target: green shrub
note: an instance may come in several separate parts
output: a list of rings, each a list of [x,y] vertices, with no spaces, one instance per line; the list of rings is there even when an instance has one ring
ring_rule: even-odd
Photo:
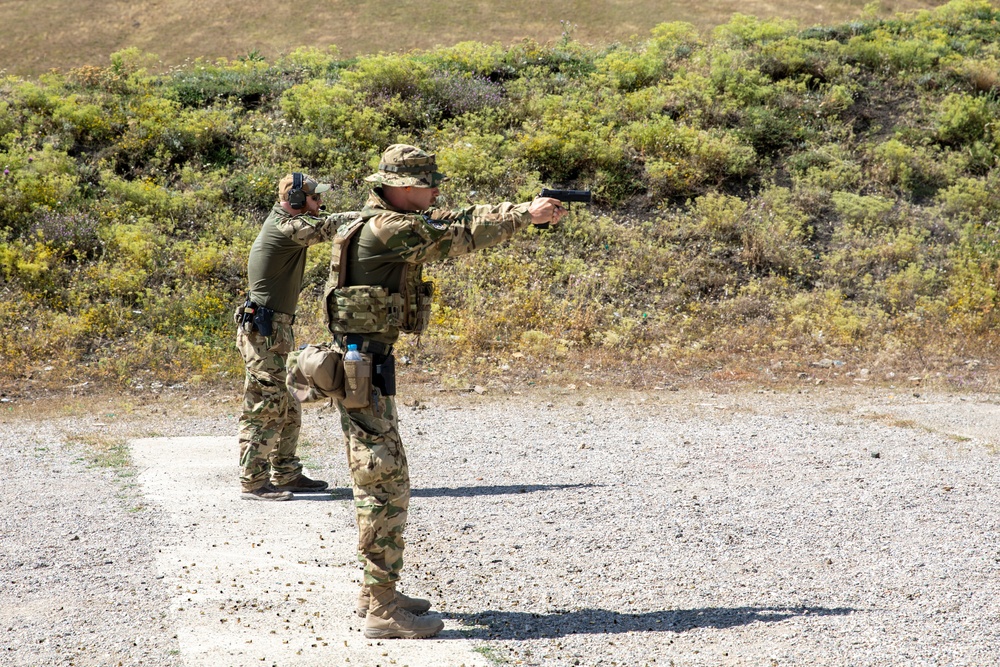
[[[970,333],[982,334],[996,327],[1000,318],[997,311],[1000,304],[1000,268],[995,258],[985,258],[973,248],[965,247],[955,252],[954,260],[947,278],[946,298],[950,323]]]
[[[668,117],[661,117],[650,122],[636,122],[623,129],[622,136],[632,150],[644,157],[644,179],[649,190],[655,197],[682,197],[700,193],[719,185],[728,179],[746,177],[757,168],[756,152],[737,138],[734,133],[720,130],[703,131],[677,124]]]
[[[968,161],[968,156],[955,152],[946,152],[931,146],[910,146],[897,139],[891,139],[875,147],[873,157],[877,162],[873,167],[874,176],[880,181],[897,186],[916,197],[925,197],[934,195],[938,190],[949,185],[959,178]]]
[[[671,22],[655,25],[651,31],[651,39],[647,42],[648,48],[670,65],[675,65],[690,58],[697,50],[703,47],[704,43],[696,27],[689,23],[683,22]]]
[[[440,168],[452,179],[448,189],[464,194],[473,193],[504,193],[508,196],[517,191],[519,185],[525,182],[525,170],[522,163],[506,153],[506,138],[500,134],[481,135],[477,134],[463,134],[441,145],[438,156]]]
[[[838,144],[825,144],[790,156],[787,162],[789,169],[799,185],[821,188],[825,190],[842,191],[858,188],[862,185],[864,174],[862,167],[851,153]]]
[[[610,50],[600,59],[596,62],[597,75],[606,76],[612,85],[617,89],[624,91],[633,91],[656,83],[663,76],[668,65],[658,50],[647,47],[644,51],[637,53],[630,49],[619,47]]]
[[[427,63],[397,55],[380,54],[359,58],[352,67],[341,73],[341,81],[355,94],[368,95],[377,99],[390,99],[397,96],[403,99],[412,97],[419,93],[432,75],[432,69]]]
[[[981,58],[964,58],[954,66],[955,73],[967,82],[972,91],[980,93],[991,93],[1000,89],[1000,59],[994,56],[988,56]]]
[[[29,150],[15,148],[6,153],[0,153],[0,165],[4,166],[0,178],[0,229],[7,228],[16,236],[31,228],[33,216],[47,212],[69,210],[79,201],[80,193],[76,163],[67,153],[45,145],[41,150]]]
[[[451,70],[488,78],[495,81],[503,80],[515,76],[518,69],[511,63],[510,52],[499,44],[486,44],[478,42],[466,41],[447,47],[438,49],[425,56],[429,65],[438,70]]]
[[[835,210],[844,225],[861,233],[867,234],[896,226],[892,213],[896,205],[895,201],[881,196],[869,196],[859,195],[849,192],[833,192],[831,197]]]
[[[797,25],[794,21],[781,19],[762,20],[752,16],[736,13],[731,18],[729,22],[716,28],[713,33],[716,43],[737,50],[752,48],[793,36],[797,29]]]
[[[997,108],[989,103],[985,98],[953,93],[945,97],[935,118],[936,124],[935,133],[937,140],[946,145],[959,145],[968,144],[987,136],[987,130],[996,119]]]
[[[538,101],[538,121],[526,122],[523,135],[519,136],[516,156],[524,160],[528,166],[541,172],[543,179],[561,182],[570,182],[591,176],[600,167],[612,167],[624,159],[622,148],[614,139],[611,126],[599,123],[594,101],[577,96],[569,97],[550,96]]]
[[[918,263],[911,263],[906,265],[899,271],[887,277],[884,283],[884,300],[887,304],[887,309],[889,313],[910,312],[915,311],[922,302],[922,298],[939,295],[944,281],[944,275],[934,267],[923,267]],[[925,302],[924,309],[928,306],[930,302]]]
[[[776,187],[762,193],[744,217],[740,234],[742,246],[739,260],[754,272],[768,274],[772,273],[793,277],[808,275],[811,271],[812,252],[804,245],[811,231],[808,225],[808,214],[796,206],[788,189]]]
[[[0,313],[0,326],[17,327],[16,343],[0,341],[0,367],[10,377],[52,358],[54,384],[91,378],[123,384],[229,378],[242,372],[231,346],[231,311],[245,289],[247,255],[284,172],[305,171],[336,186],[324,201],[331,210],[358,209],[366,193],[365,177],[389,143],[409,142],[433,151],[451,180],[443,185],[443,206],[532,198],[542,186],[591,187],[595,204],[576,207],[555,234],[524,230],[505,245],[427,269],[439,289],[430,332],[399,349],[438,370],[502,378],[518,347],[534,367],[635,360],[643,373],[684,372],[836,353],[859,359],[905,358],[916,350],[950,355],[995,344],[1000,263],[996,112],[999,12],[987,3],[962,0],[928,11],[881,21],[872,8],[853,23],[800,31],[793,23],[738,16],[705,39],[686,23],[659,24],[645,39],[592,48],[567,35],[556,44],[460,44],[423,53],[383,54],[339,61],[334,50],[301,49],[270,63],[258,53],[151,73],[152,57],[133,49],[113,54],[110,64],[27,80],[0,77],[0,289],[17,314]],[[310,251],[298,331],[311,338],[324,337],[319,298],[330,253],[329,242]]]
[[[959,178],[953,185],[938,192],[936,199],[943,213],[947,216],[958,220],[971,222],[988,220],[997,217],[1000,212],[1000,200],[996,195],[1000,182],[1000,173],[992,172],[987,178]]]
[[[783,39],[765,42],[759,45],[760,53],[754,58],[757,69],[776,81],[789,78],[801,78],[823,81],[827,79],[827,67],[838,55],[840,45],[835,42],[825,42],[793,36]]]
[[[87,102],[81,95],[69,95],[61,100],[59,104],[52,110],[52,120],[54,124],[72,137],[74,142],[91,143],[109,140],[114,129],[105,109],[97,104]]]
[[[302,136],[301,142],[294,145],[304,153],[310,150],[329,152],[334,155],[322,158],[328,160],[337,154],[352,158],[358,155],[378,151],[375,147],[390,144],[389,120],[382,110],[365,106],[353,90],[342,84],[328,85],[317,80],[291,87],[282,97],[280,106],[290,121],[300,125],[307,134]]]
[[[166,83],[165,96],[186,107],[204,107],[220,101],[232,100],[249,109],[257,108],[269,98],[276,98],[296,81],[280,68],[272,67],[261,61],[249,59],[235,62],[223,61],[215,63],[196,61],[190,68],[176,71]],[[315,70],[325,71],[325,67],[308,58],[303,59],[311,64],[300,68],[303,73],[314,75]],[[294,56],[288,56],[290,63],[298,63]]]
[[[279,59],[276,64],[278,68],[304,80],[336,75],[345,64],[339,59],[339,51],[337,47],[331,44],[324,49],[308,46],[299,47]]]

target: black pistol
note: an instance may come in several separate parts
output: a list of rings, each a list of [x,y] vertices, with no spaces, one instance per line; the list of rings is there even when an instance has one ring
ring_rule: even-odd
[[[591,190],[567,190],[543,188],[539,196],[553,198],[565,203],[591,203]],[[543,223],[535,226],[540,229],[549,229],[549,223]]]

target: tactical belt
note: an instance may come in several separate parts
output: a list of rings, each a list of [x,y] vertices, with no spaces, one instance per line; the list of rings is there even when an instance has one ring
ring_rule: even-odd
[[[393,346],[373,340],[364,338],[363,336],[355,334],[348,334],[344,335],[334,335],[334,341],[346,348],[346,346],[352,344],[357,345],[360,352],[383,356],[388,356],[392,354]]]
[[[292,325],[290,324],[294,324],[295,316],[289,314],[278,312],[274,312],[272,316],[272,322],[282,323]]]

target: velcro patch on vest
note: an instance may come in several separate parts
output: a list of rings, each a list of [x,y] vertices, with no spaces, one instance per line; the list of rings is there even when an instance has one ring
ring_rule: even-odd
[[[442,231],[448,228],[448,223],[440,220],[436,220],[428,215],[424,214],[423,216],[425,223],[429,225],[438,231]]]

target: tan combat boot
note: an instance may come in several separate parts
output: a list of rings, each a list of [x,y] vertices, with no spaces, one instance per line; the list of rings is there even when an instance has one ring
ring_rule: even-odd
[[[410,597],[396,590],[396,601],[399,606],[405,610],[416,615],[422,614],[426,612],[430,609],[431,605],[430,601],[423,599]],[[361,589],[358,596],[356,610],[357,615],[363,618],[367,616],[370,605],[371,592],[368,586],[362,585]]]
[[[366,618],[364,636],[371,639],[412,638],[425,638],[433,636],[440,632],[444,626],[443,622],[438,618],[418,617],[398,605],[394,584],[370,586],[370,606]]]
[[[244,491],[240,494],[242,499],[268,501],[283,501],[292,500],[294,497],[292,493],[279,490],[269,483],[250,491]]]

